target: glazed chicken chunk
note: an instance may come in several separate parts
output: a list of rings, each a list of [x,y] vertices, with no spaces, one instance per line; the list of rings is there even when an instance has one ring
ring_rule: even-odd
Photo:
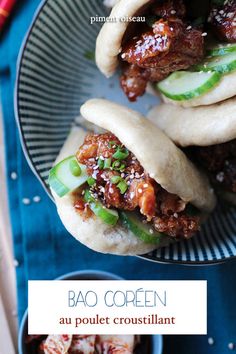
[[[199,228],[199,218],[196,216],[191,216],[186,213],[187,204],[177,196],[167,192],[147,173],[133,154],[125,148],[119,140],[111,133],[105,133],[103,134],[88,134],[83,144],[78,151],[76,156],[79,163],[86,165],[88,175],[94,179],[94,183],[92,187],[92,193],[95,199],[99,199],[106,208],[115,208],[119,210],[132,211],[139,210],[144,223],[150,223],[150,227],[154,227],[157,231],[165,233],[171,237],[188,238],[192,236]],[[83,213],[80,196],[77,196],[74,205],[78,212]],[[123,155],[123,160],[119,161],[114,158],[118,154]],[[83,206],[87,213],[86,204]],[[116,182],[121,181],[122,185]],[[106,169],[106,165],[111,166]]]
[[[184,22],[183,18],[185,15],[185,7],[182,1],[169,1],[153,6],[152,13],[162,18],[155,20],[151,28],[147,26],[145,30],[134,37],[124,44],[120,57],[123,67],[123,74],[120,81],[123,89],[130,101],[135,101],[138,97],[144,94],[148,81],[157,82],[163,80],[171,73],[178,70],[184,70],[197,63],[204,57],[204,41],[201,30],[196,29]]]

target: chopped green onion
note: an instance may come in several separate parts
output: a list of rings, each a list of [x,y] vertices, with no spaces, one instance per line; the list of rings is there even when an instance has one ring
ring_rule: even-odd
[[[75,159],[74,159],[70,161],[69,166],[71,172],[73,176],[78,177],[80,176],[82,172],[80,167],[78,163]]]
[[[126,164],[121,164],[120,169],[119,167],[119,171],[123,172],[124,171],[126,166],[124,165]]]
[[[117,186],[120,190],[121,194],[125,194],[126,190],[127,192],[128,186],[125,180],[122,179],[118,184]]]
[[[125,180],[119,176],[113,176],[110,180],[112,184],[118,185],[117,186],[120,190],[121,194],[123,194],[127,191],[128,187],[128,186]]]
[[[118,169],[118,171],[121,165],[121,162],[119,161],[115,161],[112,163],[112,167],[114,170]]]
[[[91,203],[95,202],[95,198],[93,197],[92,196],[89,190],[87,189],[86,188],[84,196],[84,200],[88,203]]]
[[[127,149],[121,150],[119,147],[116,152],[113,155],[114,158],[118,160],[122,160],[126,159],[129,155],[129,153]]]
[[[89,186],[93,186],[96,182],[96,180],[92,177],[90,176],[87,180],[87,182]]]
[[[104,169],[109,169],[111,166],[111,161],[112,163],[111,158],[106,158],[104,162]]]
[[[103,169],[104,167],[104,159],[103,161],[100,157],[98,160],[98,163],[99,169]]]
[[[116,141],[110,141],[109,143],[108,141],[108,146],[111,148],[115,146],[117,146],[117,145]]]
[[[112,165],[112,169],[117,171],[121,171],[125,169],[125,164],[123,164],[119,161],[118,160],[114,161]]]
[[[112,184],[117,184],[123,179],[119,176],[115,176],[111,177],[111,180],[110,180]]]

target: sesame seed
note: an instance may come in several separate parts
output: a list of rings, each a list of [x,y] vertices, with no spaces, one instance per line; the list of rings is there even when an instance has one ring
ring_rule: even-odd
[[[29,198],[24,198],[23,197],[22,202],[24,205],[29,205],[31,202]]]
[[[11,178],[12,180],[16,180],[18,177],[16,172],[12,172],[11,174]]]
[[[133,199],[135,195],[135,193],[133,192],[130,193],[130,198]]]
[[[176,14],[176,10],[171,10],[170,14],[171,13],[172,14]]]
[[[34,198],[33,196],[33,200],[35,203],[39,203],[41,201],[41,197],[39,196],[35,196]]]
[[[192,26],[189,26],[185,29],[190,30],[192,29]]]
[[[151,228],[149,231],[150,234],[153,234],[154,232],[153,228],[152,230]]]
[[[93,178],[96,179],[98,172],[99,171],[95,170],[92,175]]]
[[[148,184],[146,182],[143,186],[145,187],[143,188],[147,188],[148,186]]]
[[[18,267],[19,266],[19,262],[15,259],[13,262],[14,267]]]
[[[140,187],[138,190],[138,193],[142,193],[143,191]]]
[[[208,337],[208,344],[210,345],[214,345],[214,340],[211,336],[209,339]]]
[[[231,343],[228,344],[228,349],[233,350],[234,350],[235,346],[235,344],[231,342]]]
[[[203,38],[204,37],[208,35],[207,32],[203,32],[205,33],[202,33]]]
[[[216,177],[217,181],[219,182],[223,182],[224,178],[224,172],[219,172]]]

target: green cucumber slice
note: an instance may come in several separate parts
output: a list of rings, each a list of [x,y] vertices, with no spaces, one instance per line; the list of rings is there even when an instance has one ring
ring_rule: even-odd
[[[236,44],[234,43],[229,43],[225,44],[225,43],[223,44],[219,44],[214,46],[208,47],[207,51],[207,55],[212,57],[217,56],[222,56],[232,52],[236,52]]]
[[[94,198],[89,190],[86,190],[84,195],[84,199],[88,204],[89,202],[89,206],[93,213],[98,217],[105,223],[109,225],[114,226],[117,224],[119,217],[119,215],[117,211],[115,210],[106,208],[102,203]]]
[[[49,174],[49,178],[48,182],[50,186],[60,198],[61,197],[74,190],[85,183],[87,181],[88,177],[86,170],[86,166],[78,163],[75,156],[70,156],[59,163],[50,170]],[[75,173],[76,169],[75,170],[76,163],[78,166],[77,173]]]
[[[154,230],[150,224],[144,224],[140,219],[136,212],[127,212],[121,211],[120,214],[120,219],[123,225],[124,226],[145,243],[160,245],[164,239],[168,238],[167,237],[166,235],[158,232]]]
[[[220,73],[214,72],[194,72],[182,71],[178,71],[173,73],[168,77],[162,81],[157,84],[157,86],[162,93],[167,97],[173,100],[179,101],[192,99],[204,94],[211,89],[220,81],[221,77]]]
[[[219,73],[224,74],[229,73],[236,69],[236,52],[232,52],[225,55],[218,56],[214,56],[209,58],[206,58],[203,62],[196,66],[194,67],[198,70],[207,71],[215,71]]]

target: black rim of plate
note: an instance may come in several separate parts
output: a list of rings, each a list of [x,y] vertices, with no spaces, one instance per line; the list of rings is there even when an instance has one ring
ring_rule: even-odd
[[[33,18],[32,22],[26,35],[24,39],[18,56],[17,65],[17,70],[15,86],[14,104],[15,114],[17,124],[20,135],[20,139],[23,152],[28,163],[32,171],[39,181],[50,198],[54,201],[52,196],[44,180],[40,177],[29,153],[27,147],[19,111],[19,94],[20,76],[22,67],[22,63],[24,56],[27,44],[30,37],[33,29],[38,19],[41,12],[50,0],[43,0],[41,4],[38,7]],[[157,263],[182,265],[189,266],[197,266],[216,265],[230,261],[236,258],[236,255],[226,256],[222,254],[220,259],[202,260],[184,260],[166,259],[160,255],[159,257],[152,253],[136,257]]]

